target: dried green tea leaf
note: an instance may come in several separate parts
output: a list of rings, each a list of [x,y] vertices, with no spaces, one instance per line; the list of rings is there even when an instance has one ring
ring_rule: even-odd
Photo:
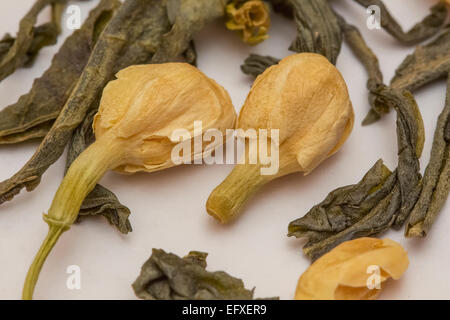
[[[447,78],[447,93],[445,106],[439,117],[435,133],[431,154],[430,161],[425,171],[422,191],[407,223],[405,232],[406,236],[424,237],[428,232],[447,199],[450,189],[450,122],[450,77]]]
[[[357,58],[362,63],[368,74],[367,88],[369,91],[369,103],[371,107],[371,110],[363,121],[363,125],[368,125],[380,119],[383,114],[389,112],[389,107],[379,102],[375,94],[379,87],[383,87],[383,75],[380,68],[378,58],[368,46],[359,30],[354,26],[347,23],[340,15],[336,14],[343,32],[346,41]]]
[[[276,58],[274,58],[270,56],[263,56],[255,54],[250,54],[248,58],[245,60],[243,65],[241,65],[241,69],[243,73],[256,77],[261,74],[269,67],[278,63],[280,60]]]
[[[396,182],[396,176],[379,160],[375,164],[366,174],[360,182],[356,184],[336,189],[327,196],[324,201],[312,208],[305,216],[290,223],[288,228],[289,232],[288,236],[294,236],[298,238],[307,237],[309,240],[305,247],[307,247],[330,236],[346,229],[361,219],[392,191]]]
[[[64,43],[53,59],[50,67],[41,77],[35,80],[30,92],[20,97],[18,101],[0,111],[0,144],[12,144],[35,138],[41,138],[45,136],[51,127],[71,93],[88,61],[97,40],[97,36],[102,30],[120,4],[119,0],[102,0],[96,8],[92,10],[89,16],[80,29],[75,31]]]
[[[294,16],[294,12],[291,0],[270,0],[270,2],[275,12],[279,13],[283,15],[288,18],[293,18]]]
[[[88,111],[98,108],[98,101],[104,87],[114,76],[120,70],[130,65],[150,63],[156,52],[159,52],[158,62],[162,62],[162,52],[168,52],[165,61],[170,61],[176,58],[171,54],[181,54],[188,49],[190,41],[185,42],[185,36],[182,31],[179,40],[165,34],[174,35],[169,31],[173,30],[168,18],[166,3],[156,0],[126,0],[100,36],[88,62],[79,80],[50,131],[43,140],[36,152],[24,167],[11,178],[0,183],[0,204],[13,198],[23,187],[31,191],[39,184],[41,176],[62,154],[73,132],[83,121]],[[192,12],[189,7],[181,5],[176,7],[181,11],[186,10],[192,14],[192,19],[202,23],[210,20],[202,15],[216,14],[215,9],[213,13],[206,11]],[[173,38],[173,42],[179,43],[181,47],[174,50],[170,44],[163,45],[164,41]],[[174,16],[185,16],[184,12],[179,12]],[[198,30],[193,27],[192,32]]]
[[[413,91],[437,79],[446,77],[450,69],[450,25],[448,25],[440,34],[437,38],[430,43],[424,46],[418,46],[413,54],[406,57],[406,58],[398,68],[394,77],[391,81],[391,86],[395,88],[401,88]]]
[[[4,79],[11,74],[18,68],[31,64],[34,59],[42,47],[55,44],[57,37],[61,30],[60,24],[61,20],[62,7],[66,4],[68,0],[36,0],[33,6],[21,20],[19,30],[16,39],[7,34],[0,42],[0,81]],[[50,4],[52,7],[52,21],[41,26],[35,27],[38,15]]]
[[[207,24],[224,15],[225,1],[221,0],[166,0],[167,9],[167,13],[171,27],[170,31],[163,35],[162,41],[155,53],[152,59],[152,63],[157,63],[168,62],[168,56],[170,61],[174,61],[181,55],[191,46],[192,36],[202,29]]]
[[[131,225],[129,220],[130,210],[119,202],[116,196],[110,191],[97,183],[95,188],[91,191],[85,199],[81,207],[78,219],[78,221],[82,220],[84,217],[102,215],[108,220],[110,224],[114,225],[120,232],[125,234],[132,231]],[[95,140],[92,128],[93,117],[96,113],[95,109],[89,113],[84,121],[76,131],[75,131],[69,146],[66,169],[67,170],[75,159]]]
[[[337,17],[331,8],[327,0],[290,0],[294,10],[294,17],[297,28],[297,37],[289,49],[296,52],[311,52],[321,54],[328,58],[329,61],[335,64],[341,48],[343,38],[339,22]]]
[[[397,169],[392,174],[379,160],[375,165],[358,184],[337,189],[331,192],[324,201],[310,210],[304,217],[294,221],[289,226],[289,236],[302,237],[307,237],[309,241],[304,247],[304,253],[313,260],[315,260],[341,243],[345,241],[360,237],[371,236],[387,230],[391,227],[400,227],[409,215],[420,194],[421,186],[421,178],[418,158],[422,155],[424,140],[424,131],[422,118],[412,94],[405,90],[394,89],[384,86],[377,91],[378,98],[383,100],[397,111],[397,132],[399,156]]]
[[[430,10],[430,14],[414,26],[407,32],[405,33],[402,28],[389,11],[381,0],[354,0],[365,8],[374,5],[378,6],[381,11],[381,18],[380,16],[381,27],[387,31],[392,36],[399,41],[405,44],[415,44],[434,36],[441,28],[444,25],[447,18],[447,8],[445,3],[441,1],[435,5]]]
[[[171,253],[167,253],[160,249],[153,249],[151,257],[144,264],[141,269],[141,273],[132,286],[137,297],[148,300],[179,300],[183,299],[198,300],[249,300],[253,299],[253,290],[246,290],[242,280],[233,277],[222,271],[212,272],[206,271],[206,253],[192,251],[186,257],[181,258]]]

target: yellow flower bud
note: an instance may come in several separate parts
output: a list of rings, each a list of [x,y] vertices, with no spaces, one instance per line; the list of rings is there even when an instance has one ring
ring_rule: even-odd
[[[344,242],[314,262],[301,276],[298,283],[295,295],[295,300],[369,300],[376,299],[380,293],[386,281],[390,278],[398,280],[406,270],[409,264],[407,253],[401,245],[389,239],[361,238],[355,240]]]
[[[237,165],[227,179],[212,192],[206,206],[209,213],[224,223],[236,216],[247,199],[263,185],[273,179],[295,172],[309,173],[327,158],[338,151],[351,133],[354,121],[354,113],[345,82],[338,70],[323,56],[310,53],[293,54],[282,60],[278,65],[272,66],[256,79],[238,118],[238,128],[245,129],[279,129],[279,140],[275,141],[269,137],[269,144],[275,144],[279,151],[279,171],[274,175],[261,175],[260,169],[264,166],[260,163],[253,165],[248,163]],[[246,159],[250,158],[247,147]]]

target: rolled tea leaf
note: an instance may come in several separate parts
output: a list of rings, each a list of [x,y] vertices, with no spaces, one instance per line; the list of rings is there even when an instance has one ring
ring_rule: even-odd
[[[377,91],[378,99],[385,99],[384,103],[388,103],[397,111],[397,130],[399,157],[397,170],[391,173],[379,160],[358,184],[340,188],[332,191],[324,201],[310,210],[305,217],[292,221],[289,227],[289,236],[302,237],[307,237],[308,241],[303,250],[305,254],[313,260],[315,260],[341,243],[356,238],[370,236],[386,231],[392,226],[400,227],[408,217],[419,196],[421,188],[421,178],[418,158],[420,157],[423,149],[424,139],[423,121],[412,94],[405,90],[394,89],[384,86]]]
[[[432,148],[430,161],[425,171],[422,191],[407,223],[405,231],[406,236],[411,237],[422,237],[426,236],[428,232],[447,199],[450,189],[450,129],[450,77],[447,78],[447,93],[445,106],[439,117],[436,129]]]
[[[299,53],[304,52],[310,52],[324,55],[331,63],[335,64],[341,48],[343,38],[338,19],[331,8],[327,0],[290,0],[294,10],[294,18],[297,28],[297,37],[289,49]]]
[[[276,58],[274,58],[270,56],[263,56],[255,54],[250,54],[248,58],[244,61],[244,63],[241,67],[242,72],[249,75],[256,77],[264,72],[270,66],[278,64],[280,60]]]
[[[122,233],[125,234],[132,231],[131,225],[129,219],[130,211],[126,206],[122,205],[113,193],[101,185],[97,184],[93,190],[88,195],[85,199],[81,207],[77,222],[88,216],[95,216],[99,215],[103,216]],[[95,139],[92,127],[93,118],[96,112],[95,110],[89,113],[84,121],[76,131],[75,131],[69,146],[66,169],[67,170],[73,162]]]
[[[171,253],[167,253],[160,249],[153,249],[151,257],[142,266],[140,274],[132,286],[137,297],[147,300],[252,300],[253,298],[253,290],[246,289],[242,280],[233,277],[222,271],[212,272],[206,271],[206,261],[207,253],[192,251],[186,257],[181,258]]]
[[[439,35],[435,40],[424,46],[418,46],[413,54],[407,56],[400,66],[397,69],[394,77],[391,81],[391,86],[397,88],[401,88],[413,91],[437,79],[446,77],[450,69],[450,25],[448,25]]]
[[[99,35],[120,4],[119,0],[102,0],[95,9],[93,9],[80,29],[76,30],[64,43],[53,59],[50,67],[41,77],[35,80],[31,89],[28,93],[20,97],[18,101],[0,111],[0,144],[12,144],[35,138],[42,138],[47,134],[71,93],[76,84],[88,61]]]
[[[283,15],[288,18],[293,18],[294,16],[293,7],[291,2],[290,1],[292,0],[270,0],[270,4],[271,3],[274,10],[274,11]]]
[[[229,1],[217,0],[166,0],[167,14],[171,28],[162,38],[161,43],[158,47],[152,59],[152,63],[158,63],[174,61],[188,49],[192,49],[192,35],[198,32],[207,24],[224,15],[224,5]]]
[[[381,15],[380,19],[381,27],[387,31],[393,37],[404,44],[415,44],[434,36],[441,28],[444,25],[447,18],[447,8],[445,3],[441,1],[435,5],[430,10],[430,14],[421,21],[411,28],[408,32],[404,32],[400,25],[390,13],[389,11],[381,0],[354,0],[365,8],[374,5],[378,6],[381,11]]]
[[[384,104],[380,103],[376,96],[375,91],[381,86],[383,86],[383,75],[380,68],[378,58],[368,46],[359,30],[354,26],[347,23],[344,18],[337,14],[336,13],[346,41],[357,58],[362,63],[368,74],[367,88],[369,91],[369,102],[371,109],[363,121],[363,125],[368,125],[380,119],[383,114],[389,112],[389,107]]]
[[[11,74],[17,69],[31,63],[34,59],[42,47],[55,44],[57,37],[61,30],[60,22],[61,24],[62,9],[69,0],[36,0],[33,6],[21,20],[19,30],[15,39],[7,34],[0,42],[0,81],[4,79]],[[43,25],[37,27],[35,26],[39,13],[51,4],[52,7],[52,21]]]

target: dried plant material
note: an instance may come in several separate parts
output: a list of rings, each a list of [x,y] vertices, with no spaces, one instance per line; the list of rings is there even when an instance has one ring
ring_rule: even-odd
[[[167,14],[171,27],[170,31],[163,35],[162,40],[152,59],[152,63],[158,63],[174,61],[182,54],[186,56],[189,63],[194,63],[196,59],[196,54],[192,39],[193,35],[202,30],[204,26],[216,19],[224,16],[225,8],[225,3],[230,0],[165,0]]]
[[[15,39],[7,33],[0,42],[0,81],[12,74],[15,70],[24,66],[31,64],[42,47],[52,45],[56,43],[57,37],[61,30],[60,22],[61,24],[62,7],[64,7],[68,0],[36,0],[33,6],[21,20],[19,30]],[[52,21],[48,23],[39,26],[35,26],[39,13],[43,11],[50,4],[52,8]]]
[[[327,198],[320,204],[312,208],[305,217],[293,221],[289,226],[289,236],[294,236],[300,238],[307,237],[308,241],[303,250],[306,255],[314,261],[344,241],[366,236],[370,236],[381,233],[392,227],[398,228],[403,225],[418,199],[421,189],[421,178],[418,158],[420,158],[424,143],[424,134],[423,121],[413,96],[407,91],[383,87],[380,91],[380,99],[386,99],[397,112],[398,168],[390,174],[380,161],[368,172],[361,182],[355,185],[339,188],[331,192]]]
[[[279,141],[274,141],[269,133],[269,144],[274,144],[279,151],[279,170],[265,175],[260,174],[264,166],[259,158],[257,164],[252,164],[247,160],[251,157],[247,149],[245,164],[237,164],[231,173],[211,194],[206,205],[208,213],[224,223],[228,222],[239,214],[243,205],[251,195],[268,182],[276,178],[295,172],[309,173],[323,161],[338,151],[348,137],[353,127],[354,116],[346,85],[339,71],[322,55],[309,53],[292,55],[280,61],[278,65],[269,68],[257,78],[240,113],[238,127],[243,130],[252,129],[279,129]]]
[[[269,56],[263,56],[255,54],[251,54],[245,61],[243,65],[241,66],[241,70],[246,74],[256,77],[263,73],[266,69],[273,65],[274,65],[278,64],[280,60]]]
[[[324,55],[331,63],[335,64],[340,51],[343,39],[341,29],[338,22],[338,19],[331,8],[327,0],[290,0],[294,10],[295,21],[297,28],[297,37],[289,49],[296,52],[310,52]]]
[[[344,242],[312,264],[301,276],[298,283],[294,299],[299,300],[373,300],[377,298],[388,279],[399,280],[408,267],[409,261],[407,253],[399,243],[389,239],[361,238],[355,240]],[[370,279],[372,273],[368,272],[374,267],[379,269],[379,279]]]
[[[269,38],[267,34],[270,25],[270,20],[269,9],[266,4],[259,0],[251,0],[247,1],[237,0],[232,0],[226,7],[228,19],[226,23],[227,28],[231,30],[238,31],[243,41],[251,45],[255,45]]]
[[[125,234],[132,231],[131,225],[129,220],[130,210],[119,202],[116,196],[110,191],[104,187],[97,184],[84,200],[81,206],[77,220],[78,222],[89,216],[95,216],[100,215],[106,218],[110,224],[115,226],[120,232]],[[95,139],[92,127],[93,118],[96,112],[92,111],[86,118],[82,124],[74,133],[69,146],[66,169],[68,169],[72,163]]]
[[[192,251],[186,257],[181,258],[171,253],[167,253],[160,249],[152,249],[152,255],[144,264],[141,269],[141,273],[132,286],[135,293],[138,298],[148,300],[253,300],[253,290],[249,290],[245,289],[243,281],[233,277],[222,271],[212,272],[206,271],[206,261],[207,253]]]
[[[288,18],[293,18],[294,16],[292,3],[290,1],[292,0],[270,0],[270,4],[271,3],[274,10],[274,11],[283,15]]]
[[[448,25],[440,34],[437,38],[430,43],[424,46],[418,46],[414,52],[414,53],[406,57],[406,58],[398,68],[394,77],[391,81],[391,86],[397,88],[401,88],[413,91],[437,79],[446,77],[450,70],[450,25]]]
[[[115,169],[121,172],[130,173],[141,171],[153,172],[178,165],[172,161],[172,148],[180,143],[193,144],[196,137],[202,137],[207,130],[213,128],[221,131],[224,136],[227,129],[234,128],[236,115],[228,93],[213,80],[207,77],[196,68],[186,63],[167,63],[163,64],[135,65],[122,70],[116,75],[117,79],[108,83],[103,92],[99,109],[93,124],[96,140],[72,162],[56,194],[48,213],[43,217],[49,226],[49,233],[30,268],[25,282],[23,294],[24,299],[31,299],[40,270],[47,256],[62,233],[68,230],[77,218],[84,199],[94,188],[103,175],[110,169]],[[204,152],[207,146],[203,145],[199,152],[194,147],[190,155],[183,154],[183,159],[187,156],[191,159],[201,158],[209,154]],[[173,140],[173,132],[182,128],[191,136],[180,141]],[[202,121],[202,130],[198,133],[194,126],[194,121]]]
[[[381,27],[387,31],[392,36],[399,41],[405,44],[415,44],[427,39],[437,34],[446,21],[448,11],[445,3],[440,1],[430,9],[430,14],[421,21],[411,28],[408,32],[404,32],[402,28],[389,11],[381,0],[354,0],[365,8],[374,5],[379,7],[381,11],[381,18],[380,16]]]
[[[64,43],[53,59],[51,66],[39,79],[35,80],[30,92],[20,97],[18,101],[0,111],[0,144],[11,144],[45,136],[51,127],[71,93],[86,65],[99,35],[120,4],[119,1],[102,0],[96,8],[92,11],[82,27],[74,32]]]
[[[101,92],[108,81],[113,79],[114,74],[125,67],[135,64],[150,63],[162,44],[164,35],[170,32],[171,28],[168,18],[166,4],[156,0],[126,0],[99,38],[90,59],[74,89],[65,104],[58,118],[34,155],[22,169],[11,178],[0,183],[0,204],[13,198],[23,187],[30,191],[39,184],[41,175],[60,157],[69,141],[73,131],[79,126],[89,111],[98,107],[98,103]],[[216,10],[214,5],[211,12],[190,13],[200,21],[207,21],[204,15],[216,15]],[[170,61],[178,57],[166,56],[165,60]],[[189,49],[180,47],[178,51],[182,53]],[[188,10],[190,9],[180,5],[178,10]]]
[[[439,117],[436,128],[430,160],[425,172],[422,191],[407,223],[405,232],[406,236],[425,237],[446,201],[450,190],[450,129],[450,77],[447,78],[447,92],[446,103],[444,109]]]

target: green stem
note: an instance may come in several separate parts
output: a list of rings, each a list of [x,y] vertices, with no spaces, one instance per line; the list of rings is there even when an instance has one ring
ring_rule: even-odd
[[[223,223],[227,223],[237,217],[240,213],[242,208],[249,198],[259,190],[264,185],[278,176],[276,175],[261,175],[260,171],[261,167],[260,165],[241,164],[235,166],[231,173],[229,175],[220,185],[215,188],[209,197],[206,206],[207,212],[218,220]]]
[[[47,215],[44,215],[44,220],[49,224],[49,231],[47,236],[40,248],[28,272],[23,291],[23,299],[32,299],[34,289],[44,262],[62,233],[70,228],[71,225],[75,222],[84,199],[95,186],[108,169],[119,166],[122,162],[124,156],[123,147],[114,137],[103,136],[102,138],[94,143],[81,154],[72,164],[58,189],[51,206]]]
[[[48,255],[56,243],[62,233],[68,229],[62,226],[53,225],[49,224],[49,229],[48,233],[37,254],[33,262],[28,271],[23,290],[22,297],[23,300],[31,300],[33,295],[34,289],[36,285],[39,274],[46,259]]]

